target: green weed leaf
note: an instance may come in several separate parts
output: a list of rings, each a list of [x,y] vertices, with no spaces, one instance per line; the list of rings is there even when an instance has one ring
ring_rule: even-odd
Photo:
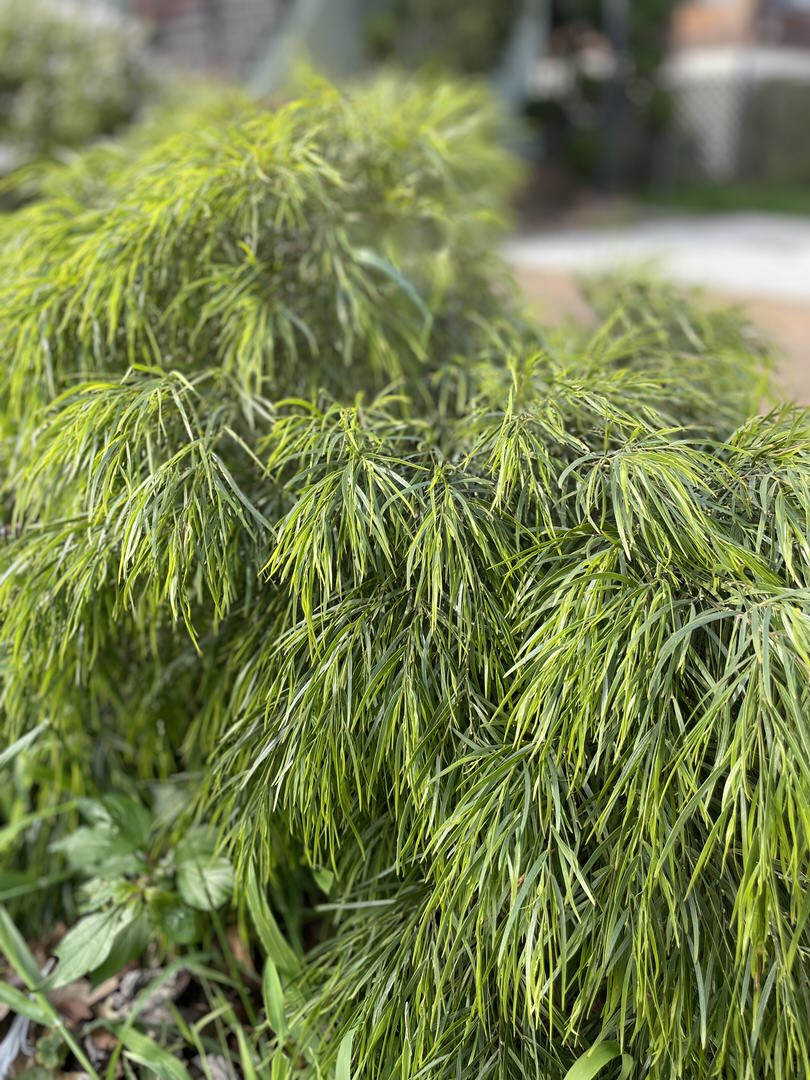
[[[53,842],[51,850],[64,855],[72,867],[89,874],[103,874],[108,877],[136,873],[142,867],[142,861],[137,853],[137,846],[131,836],[126,836],[108,822],[102,822],[92,826],[80,826],[71,833]]]
[[[102,966],[112,951],[119,935],[136,917],[137,911],[130,906],[114,908],[108,911],[98,912],[85,916],[70,929],[54,951],[60,963],[46,981],[49,987],[54,988],[67,984]]]
[[[35,987],[42,981],[39,966],[5,907],[0,904],[0,948],[9,964],[30,990]]]
[[[219,908],[229,900],[233,892],[234,882],[233,868],[229,860],[223,856],[210,854],[189,857],[178,863],[177,872],[177,887],[181,897],[191,907],[203,911],[209,911]]]
[[[49,1024],[51,1017],[49,1011],[20,991],[4,982],[0,982],[0,1003],[5,1004],[16,1014],[24,1016],[38,1024]]]
[[[633,1064],[632,1058],[628,1055],[623,1054],[618,1043],[609,1040],[605,1040],[597,1044],[580,1057],[566,1074],[565,1080],[593,1080],[602,1069],[617,1059],[621,1059],[622,1066],[619,1080],[627,1080],[631,1075]]]

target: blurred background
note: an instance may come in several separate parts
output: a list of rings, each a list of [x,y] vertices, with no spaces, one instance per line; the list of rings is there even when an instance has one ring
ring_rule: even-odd
[[[382,65],[485,78],[515,121],[509,135],[526,163],[526,179],[516,205],[516,228],[506,252],[538,310],[548,318],[589,317],[575,285],[578,274],[624,262],[648,262],[677,278],[705,286],[718,295],[740,299],[784,353],[787,390],[810,404],[810,0],[105,0],[0,0],[0,171],[10,174],[29,162],[59,156],[125,128],[171,83],[183,85],[187,94],[208,93],[221,81],[239,82],[254,93],[272,93],[301,58],[334,80],[362,77]]]

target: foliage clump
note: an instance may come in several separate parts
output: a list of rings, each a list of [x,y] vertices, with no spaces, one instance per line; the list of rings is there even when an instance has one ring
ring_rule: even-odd
[[[145,60],[142,34],[137,24],[122,17],[99,0],[78,3],[71,0],[0,0],[0,143],[5,146],[14,165],[35,158],[50,156],[62,148],[74,147],[111,132],[132,119],[144,101],[151,81]]]
[[[639,1077],[790,1077],[808,1072],[810,801],[810,608],[810,419],[796,409],[756,415],[766,361],[753,336],[726,312],[710,313],[657,286],[620,282],[592,293],[604,316],[594,332],[548,337],[522,320],[490,254],[492,217],[510,168],[490,146],[492,117],[469,91],[383,87],[351,97],[320,85],[296,102],[172,136],[143,155],[110,157],[94,184],[79,167],[54,173],[46,196],[5,225],[0,320],[8,355],[0,380],[8,526],[0,557],[5,724],[17,730],[47,714],[77,752],[91,740],[102,771],[201,770],[200,803],[216,816],[272,964],[273,1076],[559,1078],[593,1044],[628,1055]],[[320,903],[312,914],[285,902],[291,884]],[[259,902],[268,884],[286,935]]]

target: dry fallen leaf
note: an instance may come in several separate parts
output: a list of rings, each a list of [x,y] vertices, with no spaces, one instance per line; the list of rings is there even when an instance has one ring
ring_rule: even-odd
[[[97,1068],[105,1066],[119,1042],[117,1036],[112,1032],[106,1029],[99,1028],[91,1032],[84,1040],[85,1049],[92,1064]]]
[[[89,1000],[92,990],[90,982],[85,979],[80,979],[53,990],[48,996],[51,1002],[58,1010],[70,1026],[74,1028],[81,1022],[91,1019],[94,1014]]]
[[[95,1006],[113,993],[119,986],[121,976],[118,974],[111,977],[94,987],[89,995],[87,1000],[90,1005]]]
[[[51,1002],[59,1011],[71,1027],[76,1027],[79,1023],[93,1018],[96,1013],[96,1006],[116,991],[121,980],[119,976],[113,976],[95,987],[86,979],[80,979],[54,990],[48,995]]]

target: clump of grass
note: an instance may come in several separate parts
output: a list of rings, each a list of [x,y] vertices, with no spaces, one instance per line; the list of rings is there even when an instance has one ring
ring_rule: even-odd
[[[273,1076],[560,1078],[588,1048],[647,1077],[795,1077],[810,1068],[807,892],[810,849],[808,732],[810,420],[798,409],[756,415],[767,364],[752,334],[725,312],[707,312],[662,286],[621,283],[593,292],[604,319],[593,335],[552,342],[524,321],[491,251],[493,218],[511,168],[491,146],[492,118],[472,91],[384,86],[352,97],[323,86],[271,113],[255,111],[169,138],[142,154],[110,157],[97,185],[68,169],[51,177],[47,195],[5,224],[0,313],[8,357],[0,377],[9,532],[0,555],[5,724],[19,730],[46,712],[57,731],[91,733],[108,771],[128,758],[146,779],[155,766],[200,771],[199,800],[216,817],[273,966],[267,978]],[[293,904],[283,930],[263,906],[265,883],[281,898],[308,876],[324,899],[309,917]]]

